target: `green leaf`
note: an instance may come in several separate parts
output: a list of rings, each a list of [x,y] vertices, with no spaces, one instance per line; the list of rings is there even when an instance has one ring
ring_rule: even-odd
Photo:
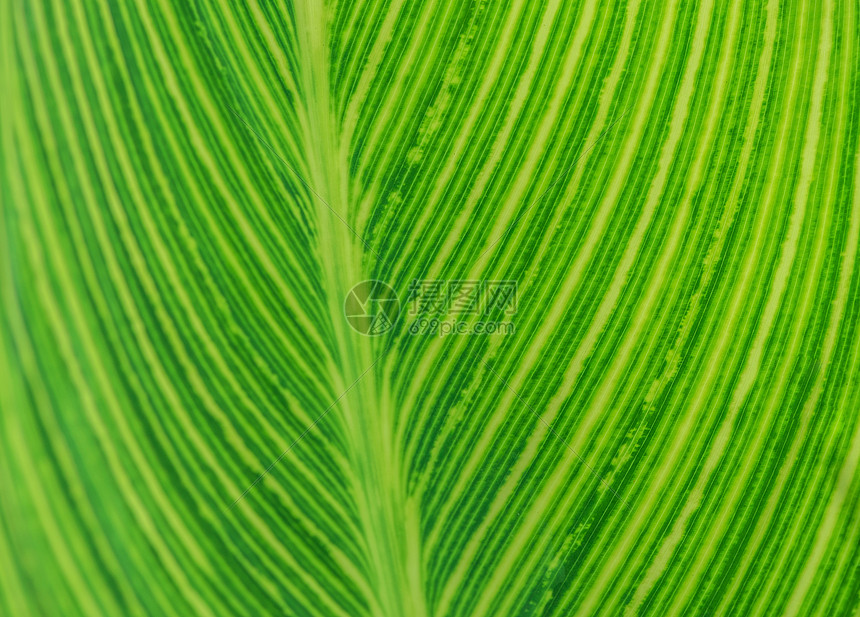
[[[4,0],[0,5],[2,231],[0,235],[0,615],[268,615],[380,617],[631,615],[852,615],[860,608],[860,118],[860,21],[856,2],[668,0],[616,2],[290,1]]]

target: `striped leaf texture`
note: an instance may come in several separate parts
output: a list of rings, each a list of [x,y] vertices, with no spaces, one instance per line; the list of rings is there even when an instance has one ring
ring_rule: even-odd
[[[12,616],[171,616],[468,617],[606,615],[858,615],[860,591],[860,7],[855,0],[372,0],[1,0],[0,5],[0,153],[2,317],[0,354],[0,614]]]

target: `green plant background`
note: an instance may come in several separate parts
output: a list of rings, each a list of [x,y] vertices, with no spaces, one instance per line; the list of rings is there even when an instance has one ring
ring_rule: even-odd
[[[860,601],[860,39],[860,7],[855,0],[646,0],[638,1],[300,0],[0,0],[0,229],[0,614],[9,616],[254,615],[423,617],[537,615],[856,615]],[[407,336],[405,319],[378,338],[353,333],[342,314],[346,291],[367,278],[385,281],[402,295],[413,279],[517,280],[516,333],[504,336]]]

